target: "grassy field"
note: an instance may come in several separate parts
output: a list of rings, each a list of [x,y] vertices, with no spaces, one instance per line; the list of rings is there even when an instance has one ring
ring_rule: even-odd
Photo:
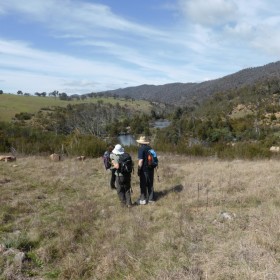
[[[17,161],[10,163],[0,162],[0,279],[179,279],[207,279],[211,280],[226,279],[279,279],[280,271],[280,187],[279,178],[280,162],[276,160],[242,161],[223,161],[215,159],[193,158],[164,154],[159,155],[160,165],[155,177],[156,203],[142,206],[135,206],[129,209],[120,207],[116,192],[108,188],[108,176],[103,167],[101,159],[88,159],[83,163],[67,157],[62,162],[51,162],[47,157],[18,157]],[[138,176],[133,173],[133,203],[139,195]]]
[[[0,121],[11,121],[15,114],[22,112],[33,113],[38,112],[41,108],[45,108],[55,106],[60,106],[64,107],[70,104],[94,103],[101,102],[114,104],[118,103],[122,106],[127,106],[135,110],[139,110],[143,112],[148,112],[151,110],[151,106],[148,101],[138,100],[131,101],[131,100],[108,98],[90,98],[83,100],[64,101],[58,98],[50,97],[26,96],[22,95],[6,94],[0,94]]]

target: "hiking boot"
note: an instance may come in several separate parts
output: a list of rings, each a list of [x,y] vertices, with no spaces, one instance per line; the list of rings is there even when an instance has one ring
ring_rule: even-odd
[[[155,203],[155,200],[149,200],[149,203]]]

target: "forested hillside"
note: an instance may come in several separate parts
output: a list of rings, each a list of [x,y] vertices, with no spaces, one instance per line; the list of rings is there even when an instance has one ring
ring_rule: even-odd
[[[256,83],[251,86],[247,86],[234,90],[216,93],[197,106],[186,106],[178,109],[174,112],[172,122],[168,129],[160,131],[157,138],[159,145],[163,145],[171,151],[175,149],[179,152],[190,153],[198,155],[214,155],[230,157],[239,157],[270,156],[269,147],[273,145],[280,145],[280,80],[277,78],[262,82]],[[166,146],[170,143],[169,147]]]
[[[143,99],[160,102],[182,106],[194,104],[202,101],[213,94],[226,91],[237,90],[246,86],[252,86],[257,83],[273,78],[280,78],[280,61],[263,66],[245,69],[227,76],[218,79],[197,83],[176,83],[156,86],[154,85],[143,85],[125,88],[112,91],[104,92],[104,94],[114,94],[120,96],[126,96],[137,99]]]

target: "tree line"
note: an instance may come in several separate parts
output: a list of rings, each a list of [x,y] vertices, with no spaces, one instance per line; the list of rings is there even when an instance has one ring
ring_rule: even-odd
[[[69,105],[65,108],[58,107],[50,109],[46,108],[32,115],[22,113],[17,115],[17,121],[11,126],[2,126],[0,137],[2,141],[1,151],[6,150],[11,146],[19,146],[21,151],[30,153],[31,151],[28,138],[32,139],[36,152],[49,152],[63,148],[69,154],[83,151],[93,155],[100,155],[101,151],[105,149],[107,142],[116,142],[116,137],[121,133],[130,133],[134,135],[144,134],[153,138],[153,144],[156,149],[163,151],[181,153],[192,155],[227,157],[231,158],[238,157],[270,157],[269,147],[273,145],[280,145],[280,84],[278,79],[271,79],[251,86],[245,86],[239,89],[216,93],[203,102],[189,106],[179,107],[173,110],[162,107],[157,103],[153,103],[153,108],[149,114],[138,112],[125,106],[106,104],[102,102],[85,104]],[[150,126],[150,122],[158,118],[167,118],[171,119],[171,125],[165,129],[155,129]],[[90,146],[94,142],[99,143],[100,151],[95,150]],[[86,142],[90,142],[89,146],[83,150],[81,146],[87,147]],[[39,142],[36,147],[35,140]],[[46,136],[46,141],[42,140]]]
[[[96,103],[70,104],[65,107],[42,108],[39,112],[32,114],[22,112],[16,115],[14,121],[10,123],[1,123],[0,128],[0,139],[1,143],[0,148],[0,152],[8,152],[13,147],[18,151],[25,154],[44,154],[56,152],[60,152],[69,155],[77,155],[98,156],[102,155],[108,143],[116,143],[116,139],[118,135],[123,133],[151,135],[150,126],[151,118],[159,118],[165,115],[164,109],[153,109],[151,114],[146,114],[126,106],[121,106],[118,102],[114,105],[108,103],[98,102]]]

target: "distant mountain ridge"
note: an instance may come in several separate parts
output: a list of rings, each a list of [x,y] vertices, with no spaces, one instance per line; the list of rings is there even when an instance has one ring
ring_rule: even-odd
[[[103,92],[104,93],[114,94],[124,98],[125,96],[136,99],[143,99],[151,101],[160,102],[176,105],[186,105],[191,104],[194,102],[199,102],[216,93],[230,90],[252,85],[258,82],[272,78],[280,78],[280,61],[270,63],[262,66],[244,69],[235,73],[216,79],[199,83],[173,83],[162,85],[143,85],[132,87],[130,87]]]

